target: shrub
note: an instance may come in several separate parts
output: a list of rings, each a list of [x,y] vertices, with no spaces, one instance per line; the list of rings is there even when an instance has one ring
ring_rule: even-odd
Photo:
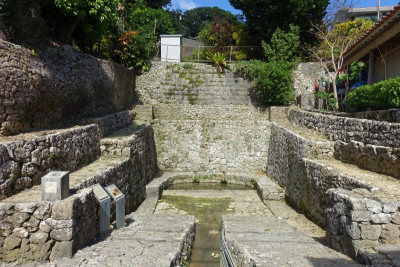
[[[292,86],[293,82],[291,74],[292,72],[292,63],[286,62],[278,62],[272,61],[267,63],[256,60],[252,60],[247,62],[239,62],[236,66],[242,73],[254,80],[254,84],[259,95],[265,104],[270,105],[288,105],[294,98],[294,92]]]
[[[347,95],[345,103],[348,109],[354,111],[364,111],[370,109],[375,110],[395,108],[400,108],[400,76],[395,78],[391,79],[370,85],[362,86],[351,92]]]
[[[220,52],[215,52],[217,53],[209,53],[207,57],[207,58],[213,62],[215,66],[218,73],[222,73],[223,71],[227,66],[226,58],[225,54]]]

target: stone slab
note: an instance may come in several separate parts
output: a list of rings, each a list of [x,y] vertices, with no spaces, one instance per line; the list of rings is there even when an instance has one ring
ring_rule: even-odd
[[[182,253],[184,245],[188,238],[193,235],[195,222],[193,216],[175,216],[148,214],[147,215],[132,213],[127,216],[128,226],[124,228],[114,231],[109,237],[91,246],[78,251],[72,259],[63,258],[43,266],[63,267],[78,266],[179,266],[178,259]]]
[[[363,266],[356,263],[349,258],[321,244],[288,224],[282,219],[280,220],[274,217],[248,216],[238,216],[222,215],[223,225],[223,229],[228,246],[234,258],[239,266],[312,266]]]

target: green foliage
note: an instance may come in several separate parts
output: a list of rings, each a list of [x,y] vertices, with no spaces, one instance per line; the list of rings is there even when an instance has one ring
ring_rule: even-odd
[[[351,81],[354,80],[358,79],[362,70],[366,67],[365,63],[360,61],[361,62],[353,62],[350,66],[350,73],[349,78]]]
[[[237,17],[231,13],[227,11],[221,9],[217,7],[199,7],[193,9],[187,10],[183,15],[182,19],[182,23],[186,30],[185,33],[185,37],[193,37],[191,38],[197,37],[200,31],[209,23],[213,21],[220,22],[224,21],[228,21],[232,25],[238,25],[239,23]]]
[[[348,94],[346,98],[345,103],[348,109],[356,111],[365,111],[370,109],[375,110],[395,108],[400,108],[400,77],[395,77],[397,78],[387,80],[377,83],[360,87],[353,91]]]
[[[334,93],[332,92],[319,91],[315,93],[315,97],[318,99],[326,100],[326,101],[328,108],[333,109],[334,109],[335,105],[335,102]]]
[[[209,53],[207,57],[210,60],[215,64],[216,68],[218,73],[222,73],[223,71],[227,66],[226,57],[224,53],[220,52],[216,52],[214,53]]]
[[[298,59],[298,48],[300,44],[299,33],[299,27],[293,25],[289,25],[289,31],[285,32],[278,28],[273,35],[270,44],[268,44],[263,41],[262,44],[265,54],[266,58],[270,61],[283,62],[296,62]]]
[[[257,60],[253,60],[245,62],[240,62],[236,64],[236,68],[249,78],[253,80],[258,94],[266,105],[288,105],[294,98],[292,72],[297,63],[296,52],[300,43],[298,33],[298,28],[291,25],[290,27],[290,31],[286,33],[278,29],[274,34],[270,45],[263,43],[264,52],[269,61],[270,62],[264,62]]]
[[[227,21],[220,22],[212,21],[211,23],[207,24],[199,34],[199,40],[207,46],[216,46],[214,47],[223,46],[231,46],[235,44],[235,39],[234,41],[233,35],[234,29],[232,25]]]
[[[278,1],[274,0],[229,0],[230,4],[235,8],[243,11],[249,28],[251,39],[249,39],[250,44],[259,45],[262,40],[269,41],[278,27],[285,31],[289,30],[289,25],[294,24],[300,28],[300,40],[307,43],[311,43],[316,39],[309,33],[310,21],[314,24],[320,24],[325,14],[325,10],[329,3],[329,0],[305,0],[301,1],[297,0],[282,0]]]
[[[278,62],[272,61],[267,63],[256,60],[237,63],[236,67],[244,74],[254,79],[254,84],[257,90],[258,94],[267,105],[288,105],[294,98],[294,92],[292,87],[293,81],[291,76],[292,70],[292,64],[287,62]]]

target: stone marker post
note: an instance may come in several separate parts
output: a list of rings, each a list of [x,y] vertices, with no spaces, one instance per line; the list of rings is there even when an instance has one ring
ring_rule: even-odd
[[[42,201],[55,201],[64,199],[69,197],[69,172],[61,171],[55,171],[49,173],[41,178]]]
[[[100,184],[96,184],[90,187],[94,189],[93,190],[94,194],[99,203],[100,219],[100,235],[105,233],[109,231],[110,229],[110,215],[111,199],[110,197]]]
[[[125,197],[123,193],[113,184],[108,186],[105,189],[111,197],[115,200],[116,204],[116,230],[125,226]]]

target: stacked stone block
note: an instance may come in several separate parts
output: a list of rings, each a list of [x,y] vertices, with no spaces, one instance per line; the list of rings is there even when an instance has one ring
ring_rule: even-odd
[[[97,125],[91,125],[87,126],[74,128],[55,134],[47,135],[19,141],[2,144],[0,144],[0,199],[3,199],[19,191],[40,183],[40,178],[51,170],[72,171],[91,162],[97,158],[100,154],[99,143],[99,134]]]
[[[133,69],[128,69],[116,63],[97,59],[91,56],[74,51],[71,46],[52,47],[44,51],[34,51],[0,40],[0,135],[10,135],[33,129],[62,126],[67,123],[76,122],[81,118],[103,115],[131,108],[133,100],[133,94],[135,83],[135,75]]]
[[[8,262],[13,261],[25,262],[26,261],[37,261],[42,262],[55,258],[67,256],[71,257],[78,249],[92,241],[94,239],[96,232],[95,224],[97,215],[97,206],[95,198],[91,190],[85,190],[78,194],[70,197],[64,200],[52,203],[48,202],[26,203],[0,203],[0,260]]]
[[[326,211],[326,222],[327,240],[330,246],[341,252],[364,261],[364,263],[375,264],[380,262],[371,262],[371,256],[367,255],[371,248],[377,246],[382,243],[389,244],[395,243],[400,241],[400,216],[400,202],[383,198],[365,190],[358,189],[351,191],[343,189],[330,189],[328,192],[331,201],[330,206]],[[375,259],[381,260],[383,256],[374,254]]]

